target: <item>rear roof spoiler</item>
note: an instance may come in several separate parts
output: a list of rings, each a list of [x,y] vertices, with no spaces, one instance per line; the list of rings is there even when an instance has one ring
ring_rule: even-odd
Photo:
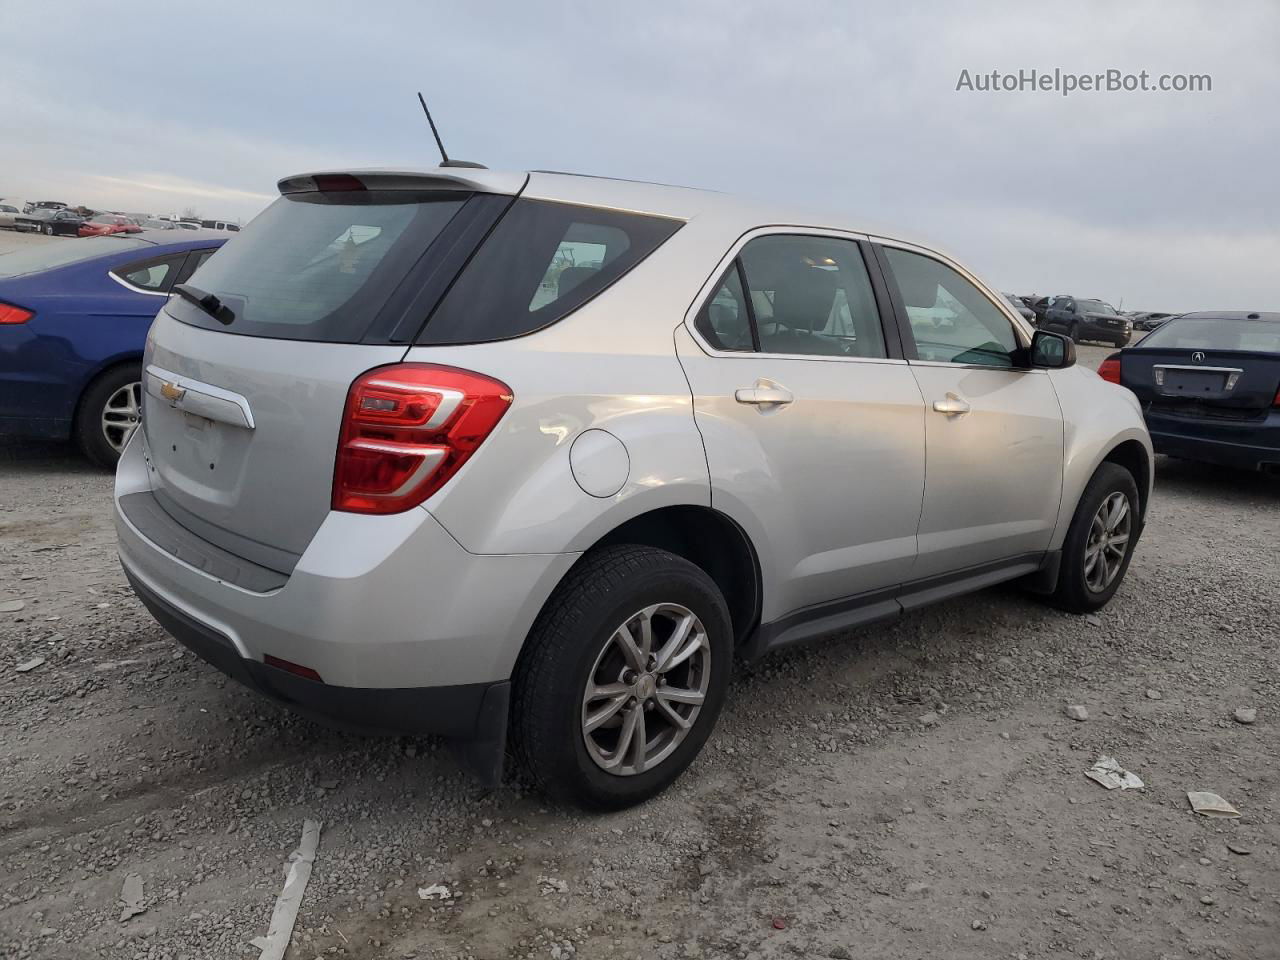
[[[425,190],[455,190],[517,196],[528,182],[528,174],[523,172],[506,172],[453,166],[431,170],[419,171],[395,169],[365,169],[326,171],[298,175],[281,179],[277,185],[281,195],[325,191],[392,190],[420,191]]]

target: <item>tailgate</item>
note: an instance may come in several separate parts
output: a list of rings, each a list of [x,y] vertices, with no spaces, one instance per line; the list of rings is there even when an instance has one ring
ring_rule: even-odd
[[[398,361],[406,348],[396,345],[339,344],[238,337],[185,325],[162,312],[153,326],[144,375],[143,426],[151,462],[153,486],[162,505],[185,527],[231,552],[274,569],[290,570],[329,511],[338,434],[347,393],[354,379],[369,368]]]

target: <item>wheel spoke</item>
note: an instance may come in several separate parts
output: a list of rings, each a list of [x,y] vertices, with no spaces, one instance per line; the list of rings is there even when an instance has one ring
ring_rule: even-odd
[[[692,725],[691,721],[687,719],[677,712],[670,702],[658,695],[655,700],[658,709],[666,719],[682,731],[688,730]]]
[[[656,693],[656,698],[660,701],[666,701],[685,704],[701,705],[705,699],[705,695],[697,690],[665,686],[659,688]]]
[[[606,760],[606,769],[615,769],[623,764],[630,749],[635,736],[637,723],[637,716],[642,713],[643,709],[637,708],[627,712],[624,718],[616,749]]]
[[[1128,510],[1128,500],[1122,495],[1118,495],[1118,499],[1114,500],[1108,521],[1107,526],[1108,531],[1115,531],[1120,522],[1127,516]]]
[[[661,675],[686,660],[701,646],[702,635],[694,633],[695,618],[690,614],[683,617],[677,625],[670,638],[657,653],[655,671]],[[695,642],[688,643],[691,633]]]
[[[584,721],[584,732],[591,733],[614,718],[630,698],[630,689],[627,685],[619,683],[610,685],[596,687],[588,697],[588,703],[594,703],[603,700],[608,700],[606,704],[588,715]]]
[[[642,704],[638,704],[632,712],[636,719],[634,724],[635,728],[632,740],[634,758],[632,765],[636,773],[643,772],[646,767],[647,755],[647,726],[645,712]]]
[[[616,632],[613,639],[617,642],[622,651],[626,663],[632,670],[641,671],[647,667],[646,656],[642,652],[628,624],[624,623]]]

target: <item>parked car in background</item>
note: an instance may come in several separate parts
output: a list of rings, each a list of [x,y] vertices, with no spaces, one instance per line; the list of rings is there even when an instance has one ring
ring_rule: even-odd
[[[1104,378],[1132,389],[1141,403],[1156,453],[1250,470],[1280,471],[1280,313],[1196,312],[1170,318],[1138,344],[1106,359],[1098,371]]]
[[[42,210],[49,210],[54,211],[66,208],[68,205],[60,201],[49,201],[38,201],[28,204],[25,212],[31,213]]]
[[[1012,294],[1005,293],[1002,294],[1005,298],[1022,317],[1030,323],[1034,325],[1036,320],[1036,316],[1034,311],[1026,305],[1022,298]]]
[[[35,209],[28,213],[15,217],[15,223],[18,228],[43,233],[49,236],[78,236],[80,227],[85,222],[86,218],[70,210],[59,208],[44,207]]]
[[[1155,312],[1142,312],[1134,315],[1132,319],[1134,329],[1148,332],[1158,327],[1175,314]]]
[[[1037,325],[1043,322],[1045,316],[1048,309],[1057,301],[1061,299],[1069,299],[1064,295],[1049,296],[1041,297],[1029,304],[1036,316],[1036,321]]]
[[[640,802],[668,786],[703,748],[727,695],[732,663],[1002,581],[1024,578],[1066,610],[1095,611],[1116,593],[1140,533],[1151,487],[1150,446],[1135,397],[1075,365],[1070,339],[1030,328],[1002,297],[954,261],[923,247],[704,191],[572,175],[447,168],[418,171],[339,171],[284,179],[280,197],[167,301],[152,328],[144,360],[143,421],[118,466],[115,499],[120,558],[137,594],[175,638],[239,681],[307,713],[383,730],[455,737],[489,780],[500,776],[508,730],[521,767],[546,791],[587,806],[612,809]]]
[[[6,201],[0,201],[0,228],[11,229],[17,229],[16,218],[22,215],[22,211],[20,207]]]
[[[122,215],[98,214],[80,224],[78,235],[82,237],[101,236],[119,233],[139,233],[143,230],[134,220]]]
[[[1065,334],[1077,342],[1088,340],[1107,342],[1119,347],[1125,346],[1131,338],[1132,324],[1128,319],[1121,316],[1110,305],[1098,300],[1087,300],[1070,297],[1058,297],[1047,309],[1040,325],[1042,329],[1051,330]]]
[[[213,234],[192,235],[169,232],[98,237],[73,244],[49,244],[0,255],[0,433],[75,439],[87,455],[97,463],[111,466],[137,423],[141,357],[148,327],[176,281],[187,278],[210,254],[225,242],[225,236]]]
[[[178,229],[177,224],[170,220],[155,218],[146,218],[138,224],[145,230],[174,230]]]
[[[205,228],[231,232],[238,232],[242,229],[239,224],[226,221],[216,220],[201,220],[199,225]]]
[[[185,230],[199,230],[203,228],[199,221],[177,220],[175,224],[177,228]]]

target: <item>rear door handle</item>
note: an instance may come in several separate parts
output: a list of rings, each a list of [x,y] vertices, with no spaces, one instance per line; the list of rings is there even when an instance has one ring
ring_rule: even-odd
[[[945,400],[934,401],[933,409],[937,412],[949,415],[962,415],[971,411],[969,403],[954,393],[947,392]]]
[[[756,387],[748,388],[742,388],[735,391],[735,398],[738,403],[757,405],[785,405],[794,401],[794,394],[779,385],[766,381],[757,381]]]

